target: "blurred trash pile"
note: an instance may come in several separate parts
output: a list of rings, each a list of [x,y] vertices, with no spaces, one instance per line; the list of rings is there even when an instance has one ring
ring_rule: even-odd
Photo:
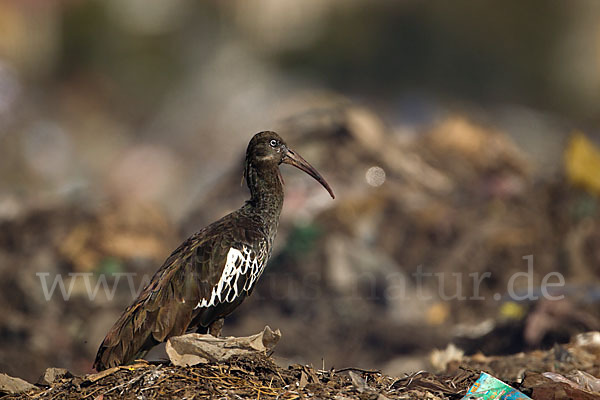
[[[249,137],[259,130],[275,129],[325,176],[338,195],[335,201],[304,175],[283,166],[287,194],[274,256],[252,297],[225,324],[225,334],[243,336],[269,325],[283,330],[276,354],[282,364],[298,362],[316,365],[379,367],[392,374],[426,369],[429,351],[455,343],[457,353],[511,354],[567,342],[577,333],[599,329],[600,246],[597,115],[600,77],[596,52],[581,50],[597,48],[599,7],[592,2],[577,2],[565,9],[535,2],[514,2],[505,13],[479,6],[475,19],[471,3],[413,2],[323,2],[259,1],[251,8],[244,1],[216,2],[119,0],[105,2],[29,1],[0,3],[0,307],[6,311],[0,321],[0,370],[33,381],[51,364],[79,373],[88,372],[101,337],[181,239],[241,205],[248,195],[241,182],[243,154]]]
[[[597,200],[588,180],[574,179],[570,171],[551,181],[539,179],[526,153],[505,134],[453,113],[420,131],[411,132],[387,126],[371,110],[336,97],[322,98],[318,108],[295,105],[297,113],[281,120],[277,130],[331,181],[339,200],[333,202],[312,183],[290,169],[285,171],[286,199],[275,255],[253,296],[227,321],[226,334],[243,335],[260,329],[265,323],[281,326],[284,336],[276,353],[283,360],[376,366],[386,365],[390,372],[423,366],[423,354],[452,340],[469,354],[480,350],[488,354],[509,353],[568,340],[574,333],[598,328],[596,268],[600,259],[600,228],[597,217]],[[135,285],[142,284],[143,274],[152,274],[180,238],[239,205],[247,195],[239,185],[242,153],[231,162],[231,170],[195,199],[198,207],[183,220],[179,235],[160,208],[119,198],[101,207],[74,205],[28,209],[2,222],[0,249],[3,258],[2,305],[12,310],[2,322],[3,347],[2,369],[25,376],[50,364],[85,371],[104,332],[132,298],[131,286],[117,284],[113,300],[106,297],[101,276],[108,275],[109,289],[119,273],[137,272]],[[581,148],[582,136],[574,135],[566,146],[565,171],[594,164],[594,145],[586,139]],[[48,302],[43,296],[41,270],[49,286],[57,274],[66,274],[65,288],[72,287],[72,301],[64,301],[57,290]],[[542,287],[545,275],[558,272],[566,279],[563,286]],[[526,272],[532,260],[532,274],[515,281],[514,274]],[[471,274],[490,275],[475,287]],[[558,299],[554,301],[539,297],[546,291]],[[92,302],[87,288],[99,288]],[[94,272],[84,279],[73,272]],[[33,350],[22,355],[24,346]]]

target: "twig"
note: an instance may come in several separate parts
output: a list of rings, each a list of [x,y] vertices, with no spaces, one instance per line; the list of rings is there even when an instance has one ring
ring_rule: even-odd
[[[396,379],[389,385],[388,390],[389,390],[398,382],[408,379],[408,381],[405,386],[406,387],[407,387],[411,384],[413,380],[416,376],[426,372],[427,371],[421,370],[419,371],[414,373],[410,375],[408,375],[403,378]]]
[[[286,386],[286,382],[285,381],[278,370],[276,369],[277,374],[281,380],[284,386]]]
[[[356,371],[364,373],[368,373],[372,374],[381,373],[381,371],[379,370],[372,370],[364,369],[353,367],[346,367],[348,368],[343,368],[335,372],[339,373],[347,371]]]
[[[94,394],[102,389],[102,387],[101,387],[97,388],[98,389],[92,391],[81,398],[82,399],[88,398],[89,397],[93,394]]]
[[[131,385],[131,384],[136,382],[143,378],[144,376],[156,370],[156,368],[152,368],[154,369],[149,370],[125,383],[118,385],[112,388],[105,392],[105,394],[117,389]]]

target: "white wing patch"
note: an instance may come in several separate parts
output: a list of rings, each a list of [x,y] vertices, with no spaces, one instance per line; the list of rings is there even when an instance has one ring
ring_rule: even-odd
[[[194,309],[214,306],[219,303],[226,302],[233,302],[241,293],[238,292],[238,280],[246,274],[247,278],[242,290],[248,292],[263,272],[266,260],[262,262],[253,250],[244,245],[241,250],[231,247],[227,255],[227,260],[221,276],[218,283],[213,288],[209,299],[204,298],[198,303]]]

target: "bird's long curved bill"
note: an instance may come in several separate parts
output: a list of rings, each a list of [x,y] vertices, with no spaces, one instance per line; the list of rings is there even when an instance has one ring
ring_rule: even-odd
[[[335,199],[335,196],[330,186],[315,168],[310,165],[306,160],[297,153],[290,149],[288,149],[285,157],[282,162],[287,164],[292,165],[305,172],[312,176],[316,180],[327,190],[333,199]]]

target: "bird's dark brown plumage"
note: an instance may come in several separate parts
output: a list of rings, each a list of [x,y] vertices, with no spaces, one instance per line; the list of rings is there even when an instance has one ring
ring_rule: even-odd
[[[308,173],[321,183],[333,197],[333,193],[329,186],[316,170],[296,153],[289,149],[285,143],[276,133],[267,131],[256,134],[251,140],[247,148],[244,174],[252,197],[239,209],[229,214],[191,236],[172,253],[138,297],[124,312],[107,334],[98,351],[94,364],[97,371],[128,363],[143,355],[156,344],[191,330],[206,327],[221,329],[222,319],[230,313],[251,293],[269,258],[276,233],[283,200],[283,182],[278,167],[283,162],[293,165]]]

